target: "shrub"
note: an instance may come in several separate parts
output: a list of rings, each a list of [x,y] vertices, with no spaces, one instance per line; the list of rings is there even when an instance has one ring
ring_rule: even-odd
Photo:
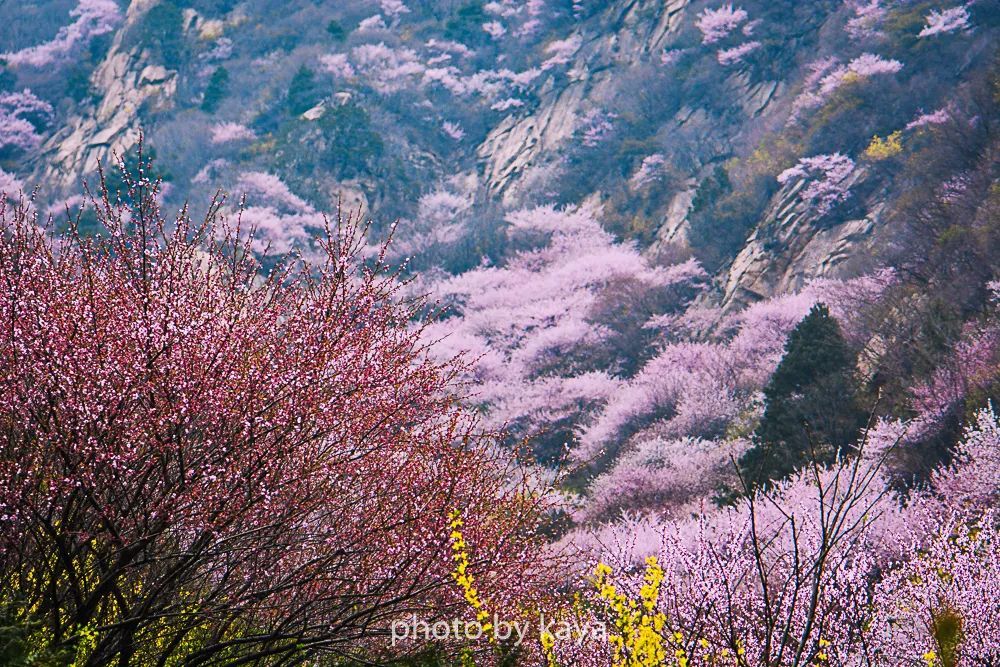
[[[901,131],[895,131],[887,136],[883,139],[877,135],[873,136],[872,140],[865,152],[865,156],[870,159],[876,161],[885,160],[900,154],[902,152]]]
[[[709,271],[714,271],[733,259],[743,246],[747,238],[762,217],[772,190],[762,179],[755,179],[745,187],[734,189],[726,168],[717,165],[713,172],[701,182],[694,198],[689,216],[688,240],[696,256]]]
[[[343,41],[347,36],[347,32],[340,22],[332,20],[327,24],[326,29],[327,33],[336,41]]]
[[[481,2],[470,2],[458,8],[447,21],[445,25],[445,35],[448,39],[474,46],[487,43],[489,39],[488,34],[482,29],[482,25],[492,20],[491,16],[485,12]]]

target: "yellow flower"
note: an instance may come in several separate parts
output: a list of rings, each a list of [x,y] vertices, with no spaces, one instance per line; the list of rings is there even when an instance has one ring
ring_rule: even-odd
[[[893,157],[901,153],[903,149],[901,141],[902,135],[901,131],[896,131],[889,135],[884,140],[875,134],[871,142],[865,151],[865,156],[875,161],[884,160]]]
[[[460,529],[463,524],[459,510],[455,510],[449,516],[449,525],[452,529],[450,536],[453,553],[452,558],[455,564],[455,568],[452,573],[453,578],[463,593],[463,597],[475,613],[476,620],[482,624],[483,633],[489,636],[491,642],[495,642],[496,638],[493,632],[493,625],[485,621],[489,618],[489,614],[479,596],[472,575],[468,573],[469,560],[467,550],[467,546]]]
[[[619,592],[608,579],[612,572],[611,568],[602,563],[596,565],[594,583],[601,599],[605,600],[612,615],[612,620],[615,630],[608,638],[613,650],[613,666],[618,667],[661,667],[666,664],[667,653],[664,647],[666,619],[665,615],[656,611],[660,589],[664,575],[655,557],[645,559],[646,568],[643,584],[640,588],[638,600],[631,599]],[[679,667],[687,667],[688,659],[683,650],[674,653]],[[680,633],[676,633],[677,641],[682,639]],[[669,635],[670,640],[674,641],[676,635]]]

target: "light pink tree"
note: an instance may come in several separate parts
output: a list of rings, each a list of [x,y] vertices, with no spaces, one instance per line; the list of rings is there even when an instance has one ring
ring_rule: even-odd
[[[884,33],[880,29],[888,14],[887,8],[882,5],[880,0],[847,0],[846,4],[851,8],[853,16],[846,22],[846,30],[851,38],[858,41],[871,40],[884,37]]]
[[[720,41],[725,38],[741,24],[749,18],[747,12],[741,8],[736,8],[730,3],[714,9],[706,8],[699,14],[696,24],[702,35],[702,44],[710,44]]]
[[[949,121],[952,117],[951,111],[947,106],[930,113],[921,113],[906,125],[906,130],[912,130],[926,127],[930,125],[934,125],[943,124]]]
[[[23,194],[26,194],[24,183],[12,174],[0,169],[0,200],[6,199],[15,200]]]
[[[932,9],[926,18],[926,26],[919,32],[919,37],[929,37],[969,29],[970,16],[967,7],[961,5],[956,7],[943,10]]]
[[[826,214],[838,204],[847,200],[850,194],[850,179],[855,169],[855,162],[848,157],[835,152],[835,154],[814,156],[800,159],[797,165],[786,170],[779,174],[777,179],[780,184],[786,186],[797,183],[804,183],[798,194],[799,199],[808,204],[821,216]]]
[[[442,300],[455,314],[427,328],[430,336],[440,341],[437,350],[444,355],[465,351],[477,358],[476,373],[479,400],[490,406],[489,419],[495,423],[512,422],[541,428],[556,420],[579,415],[608,399],[620,384],[614,376],[614,358],[597,363],[603,345],[616,335],[608,326],[615,326],[615,318],[602,324],[591,319],[591,313],[620,290],[633,289],[643,298],[658,294],[666,300],[653,307],[670,309],[690,298],[705,274],[693,262],[670,267],[653,267],[633,244],[619,243],[599,225],[594,210],[587,208],[557,209],[550,206],[517,211],[508,215],[510,239],[520,248],[501,268],[487,265],[460,275],[427,281],[419,285]]]
[[[663,176],[666,165],[666,157],[661,153],[654,153],[645,157],[642,161],[639,167],[630,179],[629,183],[632,188],[641,189],[658,180]]]
[[[240,141],[251,141],[257,138],[255,133],[249,128],[242,124],[231,122],[226,122],[213,125],[211,129],[211,143],[218,144]]]
[[[36,125],[45,123],[53,117],[53,109],[51,105],[38,97],[28,88],[18,92],[8,92],[0,93],[0,149],[14,149],[27,152],[37,149],[43,139]]]
[[[548,57],[541,65],[541,70],[547,70],[559,66],[568,64],[579,49],[582,44],[582,38],[578,33],[564,39],[553,41],[546,46],[544,50]]]
[[[717,61],[724,66],[730,66],[743,61],[746,56],[760,48],[762,45],[760,41],[752,40],[731,48],[721,50],[717,52]]]
[[[48,42],[18,51],[0,55],[2,59],[12,66],[27,66],[39,68],[63,62],[75,52],[84,46],[94,37],[110,32],[115,29],[122,17],[117,3],[113,0],[80,0],[76,7],[70,13],[70,17],[74,19],[71,24],[60,29],[55,38]]]
[[[809,65],[809,73],[804,82],[804,90],[793,103],[793,111],[790,120],[795,121],[804,111],[816,108],[827,102],[838,89],[851,83],[864,81],[874,76],[896,74],[903,68],[903,63],[894,59],[886,59],[872,53],[865,53],[843,65],[834,56],[818,60]]]
[[[988,509],[970,520],[954,514],[937,524],[930,535],[914,535],[908,558],[891,569],[876,589],[874,621],[870,630],[874,650],[884,664],[919,667],[928,665],[994,664],[1000,657],[1000,652],[996,640],[996,629],[1000,624],[1000,534],[994,509]]]

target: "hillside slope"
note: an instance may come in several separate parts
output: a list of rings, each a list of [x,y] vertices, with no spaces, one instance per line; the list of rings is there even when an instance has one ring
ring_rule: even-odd
[[[165,204],[203,206],[221,187],[233,209],[245,194],[244,220],[257,226],[261,251],[307,250],[324,223],[323,212],[362,209],[382,235],[397,220],[396,261],[408,257],[421,287],[451,304],[454,316],[439,324],[443,354],[470,351],[479,356],[480,401],[494,420],[537,435],[537,452],[553,457],[567,441],[598,472],[651,438],[699,437],[716,444],[740,442],[761,416],[760,391],[781,355],[785,336],[816,300],[831,304],[853,338],[867,382],[895,387],[892,410],[911,410],[910,384],[927,379],[989,300],[988,281],[997,279],[992,254],[1000,2],[980,0],[962,5],[907,0],[727,3],[681,0],[439,2],[384,0],[363,3],[202,0],[80,1],[34,2],[30,11],[0,5],[0,18],[13,27],[4,38],[2,163],[5,189],[38,184],[38,208],[57,213],[79,202],[79,186],[104,162],[112,189],[120,182],[111,155],[125,156],[130,169],[140,133],[164,185]],[[702,365],[707,354],[736,377],[723,380]],[[873,315],[847,294],[880,303]],[[940,337],[925,332],[949,321]]]

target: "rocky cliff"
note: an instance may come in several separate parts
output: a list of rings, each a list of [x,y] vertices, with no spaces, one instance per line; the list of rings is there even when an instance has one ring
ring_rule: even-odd
[[[653,255],[692,253],[714,272],[718,301],[728,308],[800,286],[809,279],[851,270],[847,260],[871,246],[883,225],[882,211],[896,193],[881,164],[864,161],[871,137],[908,127],[914,117],[947,107],[948,97],[985,59],[997,20],[995,3],[977,1],[963,23],[931,35],[930,17],[940,3],[877,1],[866,13],[858,3],[831,0],[813,3],[747,1],[737,6],[699,0],[616,0],[608,3],[480,2],[244,3],[220,0],[141,0],[119,8],[121,16],[87,75],[90,91],[80,99],[62,101],[28,173],[20,163],[17,177],[42,184],[44,197],[66,197],[111,154],[127,152],[143,130],[171,184],[169,201],[201,198],[216,185],[235,192],[251,173],[275,174],[310,209],[330,208],[345,192],[351,205],[368,206],[378,222],[402,217],[423,230],[449,223],[428,209],[431,195],[456,197],[453,215],[479,221],[480,235],[502,232],[504,213],[529,204],[601,202],[609,228],[621,237],[633,237]],[[801,192],[810,186],[808,175],[779,185],[776,179],[802,159],[817,155],[849,155],[857,164],[844,190],[863,190],[865,181],[881,182],[876,191],[854,194],[850,208],[823,216]],[[472,246],[498,260],[497,250],[437,230],[435,247],[449,262]],[[51,68],[8,67],[18,81],[53,90],[64,61]],[[861,122],[846,123],[846,112],[863,104],[874,110]],[[961,69],[948,66],[950,51],[965,54]]]

